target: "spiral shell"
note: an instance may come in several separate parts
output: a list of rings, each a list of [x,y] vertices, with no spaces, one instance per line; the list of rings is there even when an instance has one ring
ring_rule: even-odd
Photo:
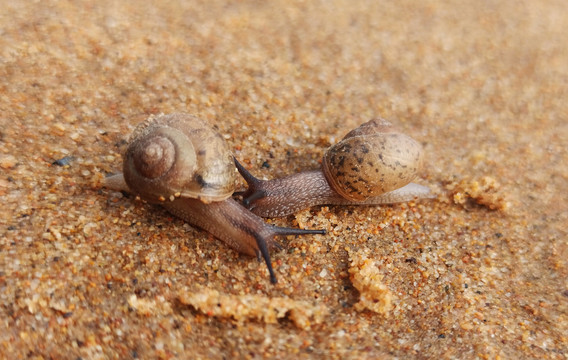
[[[423,161],[423,154],[421,145],[407,135],[397,132],[388,121],[381,119],[374,119],[349,132],[341,141],[328,149],[323,158],[323,170],[326,178],[331,187],[344,198],[353,201],[362,201],[399,188],[408,184],[416,177]]]
[[[236,175],[231,152],[224,140],[207,122],[189,114],[173,113],[175,114],[151,116],[136,128],[130,138],[124,161],[124,178],[130,189],[136,189],[137,195],[150,202],[158,202],[179,197],[194,198],[206,203],[227,199],[234,191]]]

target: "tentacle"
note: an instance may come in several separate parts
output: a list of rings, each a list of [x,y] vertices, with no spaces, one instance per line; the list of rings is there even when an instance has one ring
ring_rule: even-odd
[[[270,255],[269,253],[267,244],[264,238],[258,235],[260,234],[255,234],[255,237],[258,248],[258,250],[264,259],[268,269],[270,277],[270,280],[272,284],[276,284],[277,283],[277,279],[272,266]]]
[[[266,191],[261,188],[263,181],[255,177],[234,157],[235,166],[241,175],[247,183],[248,189],[243,192],[239,192],[239,195],[242,195],[243,199],[243,203],[246,207],[250,206],[252,202],[263,198],[267,195]]]

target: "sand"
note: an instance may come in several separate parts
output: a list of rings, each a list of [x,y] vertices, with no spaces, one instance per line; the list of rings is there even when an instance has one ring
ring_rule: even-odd
[[[0,25],[0,359],[244,358],[319,359],[424,358],[497,359],[520,358],[565,359],[568,355],[568,202],[568,100],[567,8],[564,1],[406,1],[387,3],[368,1],[270,1],[115,2],[114,1],[1,2]],[[225,138],[237,158],[257,177],[268,179],[318,167],[324,150],[358,125],[380,115],[423,144],[427,162],[417,182],[432,189],[437,199],[374,207],[317,206],[282,219],[267,219],[272,224],[327,229],[327,235],[289,237],[280,241],[286,250],[271,253],[279,284],[270,284],[265,264],[232,251],[225,244],[154,206],[101,186],[104,176],[121,170],[125,141],[138,122],[153,113],[188,112],[211,122]]]

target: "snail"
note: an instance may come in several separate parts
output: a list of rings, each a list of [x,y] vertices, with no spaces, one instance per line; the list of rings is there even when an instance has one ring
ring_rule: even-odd
[[[256,214],[263,217],[282,217],[313,206],[326,204],[335,205],[373,205],[403,202],[419,198],[433,198],[428,187],[412,183],[423,163],[423,151],[421,145],[410,137],[400,132],[389,122],[380,118],[366,122],[350,132],[338,143],[329,148],[324,155],[321,169],[301,172],[282,178],[270,180],[261,180],[256,178],[236,161],[237,168],[247,183],[248,189],[242,193],[243,204]]]
[[[268,250],[280,246],[273,238],[278,235],[325,234],[324,230],[306,230],[273,226],[266,223],[232,198],[235,186],[236,174],[233,157],[227,145],[219,133],[212,129],[207,122],[189,114],[175,113],[167,115],[150,116],[146,121],[139,124],[131,136],[124,158],[123,173],[110,176],[105,179],[105,187],[133,193],[150,203],[159,204],[171,213],[193,225],[207,231],[239,252],[252,256],[263,257],[267,265],[272,284],[277,282]]]

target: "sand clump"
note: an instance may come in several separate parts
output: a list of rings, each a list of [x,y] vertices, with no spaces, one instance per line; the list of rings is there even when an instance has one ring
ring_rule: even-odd
[[[500,184],[493,177],[485,176],[479,179],[465,179],[459,182],[449,184],[447,188],[450,192],[453,202],[458,205],[467,206],[468,202],[473,202],[479,205],[484,206],[492,210],[506,210],[509,206],[509,205],[505,196],[501,190]]]
[[[350,259],[351,264],[349,270],[350,278],[354,286],[360,292],[360,300],[354,306],[357,311],[369,310],[387,316],[392,309],[393,296],[387,285],[383,283],[384,276],[380,271],[377,263],[362,252],[358,251],[351,254]]]
[[[251,320],[258,320],[270,324],[276,323],[281,319],[287,316],[292,322],[296,326],[301,329],[309,329],[312,324],[321,324],[327,312],[325,305],[314,305],[304,301],[281,297],[270,297],[259,295],[233,295],[225,294],[213,289],[201,288],[196,291],[184,291],[180,292],[178,298],[181,303],[185,305],[189,305],[206,315],[225,318],[232,318],[240,322]]]

